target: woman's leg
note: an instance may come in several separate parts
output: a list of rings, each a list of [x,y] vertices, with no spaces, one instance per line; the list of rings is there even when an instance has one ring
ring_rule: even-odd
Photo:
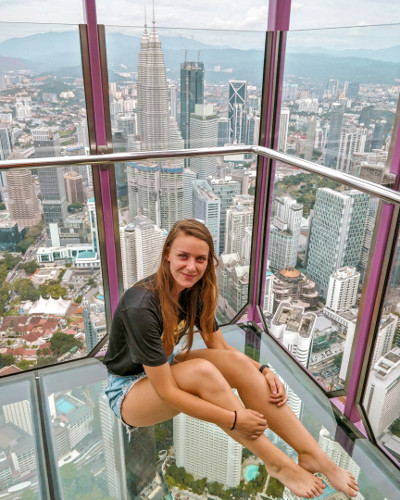
[[[274,445],[263,435],[254,440],[242,438],[236,431],[229,431],[228,434],[263,460],[267,470],[272,476],[277,478],[295,494],[307,498],[313,498],[323,493],[323,482],[299,466]],[[212,363],[201,359],[194,359],[171,366],[174,378],[180,389],[195,395],[212,403],[232,411],[243,409],[243,405],[235,395],[230,386],[221,373]],[[158,397],[149,380],[145,378],[133,386],[124,399],[121,410],[122,419],[131,426],[148,426],[171,418],[177,414],[176,410],[168,406]]]
[[[335,489],[354,496],[358,492],[357,484],[353,475],[337,466],[321,449],[316,441],[303,425],[288,405],[278,406],[268,401],[270,392],[264,376],[260,373],[248,357],[240,352],[214,349],[191,350],[185,359],[195,359],[200,358],[209,360],[217,367],[231,386],[237,389],[242,400],[246,407],[260,412],[266,417],[269,428],[287,442],[299,455],[299,465],[311,472],[321,472],[326,476]]]

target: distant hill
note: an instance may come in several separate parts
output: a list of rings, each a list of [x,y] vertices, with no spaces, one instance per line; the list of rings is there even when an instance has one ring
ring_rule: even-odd
[[[393,83],[400,78],[400,46],[377,50],[357,50],[335,51],[316,47],[312,50],[291,47],[286,58],[285,73],[322,82],[330,78],[368,83]],[[189,38],[178,36],[160,36],[169,78],[179,79],[180,65],[184,60],[201,60],[205,66],[205,79],[210,82],[222,82],[231,79],[246,79],[258,85],[261,85],[264,59],[263,48],[246,50],[208,45]],[[40,72],[46,72],[59,76],[79,76],[81,61],[78,31],[66,31],[42,33],[21,38],[10,39],[0,43],[0,72],[12,69],[28,69]],[[120,33],[108,32],[106,36],[107,58],[110,71],[110,80],[114,81],[123,78],[119,73],[137,71],[138,57],[140,46],[140,36],[133,36]]]

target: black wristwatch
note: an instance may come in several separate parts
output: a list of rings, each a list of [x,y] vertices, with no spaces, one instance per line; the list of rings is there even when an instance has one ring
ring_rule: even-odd
[[[263,373],[263,370],[266,368],[270,368],[268,364],[264,364],[262,365],[261,365],[259,369],[260,373]]]

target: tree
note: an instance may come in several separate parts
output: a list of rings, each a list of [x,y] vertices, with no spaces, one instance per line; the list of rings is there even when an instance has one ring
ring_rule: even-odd
[[[21,265],[21,267],[27,274],[32,275],[39,267],[38,263],[34,260],[32,260],[30,261],[25,263]]]
[[[0,367],[9,366],[15,364],[15,357],[11,354],[0,354]]]
[[[37,359],[37,361],[35,367],[40,367],[53,365],[57,363],[58,361],[56,357],[54,356],[42,356]]]
[[[23,359],[16,364],[16,365],[19,369],[24,370],[31,368],[31,367],[33,363],[32,361],[28,361],[28,360]]]
[[[13,289],[20,297],[22,301],[30,300],[34,301],[39,299],[40,295],[39,291],[35,288],[32,282],[28,279],[17,279],[13,285]]]
[[[69,351],[72,347],[77,346],[78,348],[82,348],[82,342],[77,339],[72,335],[65,334],[60,331],[56,331],[53,335],[50,341],[50,348],[57,357]]]
[[[60,297],[64,297],[67,293],[67,288],[63,287],[58,284],[53,284],[46,287],[46,294],[47,296],[51,296],[52,298],[57,299]]]

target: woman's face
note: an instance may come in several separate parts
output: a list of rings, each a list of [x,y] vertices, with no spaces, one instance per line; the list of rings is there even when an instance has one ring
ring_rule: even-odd
[[[166,257],[170,264],[170,272],[175,281],[175,292],[179,295],[181,291],[186,288],[190,288],[201,279],[205,272],[207,267],[209,255],[209,247],[206,242],[193,236],[190,236],[180,232],[173,242],[170,249],[169,253]]]

